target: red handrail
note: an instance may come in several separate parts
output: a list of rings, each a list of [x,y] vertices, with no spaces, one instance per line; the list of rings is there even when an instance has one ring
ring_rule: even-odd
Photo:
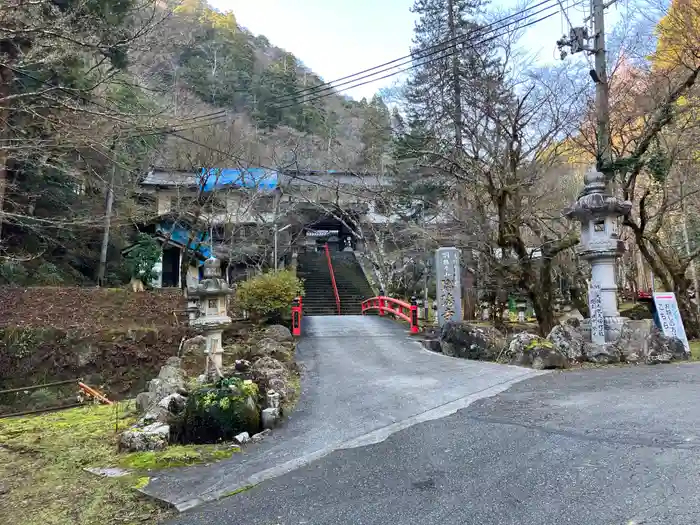
[[[339,294],[334,273],[332,262],[328,245],[326,243],[324,247],[328,264],[331,280],[336,302],[338,316],[341,314],[341,308]]]
[[[415,303],[415,296],[412,300],[412,304],[400,300],[385,296],[378,296],[365,300],[362,304],[361,308],[363,316],[368,310],[379,310],[379,315],[383,315],[386,313],[391,313],[400,318],[409,322],[411,333],[419,333],[417,305]]]

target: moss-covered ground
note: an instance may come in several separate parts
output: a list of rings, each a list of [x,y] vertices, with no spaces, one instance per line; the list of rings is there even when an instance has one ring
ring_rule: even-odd
[[[39,415],[0,420],[0,513],[3,523],[14,523],[20,525],[98,525],[155,523],[168,516],[171,512],[134,490],[148,483],[151,470],[213,461],[229,457],[239,449],[227,445],[204,445],[172,446],[163,451],[121,454],[117,450],[117,430],[123,430],[136,419],[127,402],[113,406],[89,406]],[[100,477],[85,471],[89,467],[121,467],[132,471],[127,476],[113,478]]]

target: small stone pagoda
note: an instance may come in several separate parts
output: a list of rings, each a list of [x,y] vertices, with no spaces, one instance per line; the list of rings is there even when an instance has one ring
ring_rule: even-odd
[[[227,314],[227,297],[233,293],[228,284],[221,276],[220,261],[213,257],[206,260],[204,264],[204,277],[195,288],[188,288],[188,298],[194,298],[198,299],[199,315],[191,322],[192,326],[202,329],[206,340],[207,367],[206,375],[221,375],[223,347],[222,342],[222,335],[224,327],[231,323],[231,319]]]
[[[584,180],[584,187],[576,202],[564,212],[565,217],[581,222],[581,243],[578,249],[579,255],[591,264],[591,285],[589,291],[590,319],[583,321],[586,331],[590,330],[592,343],[601,345],[614,342],[619,338],[625,319],[620,317],[617,305],[616,260],[625,249],[619,238],[619,220],[630,212],[632,205],[629,201],[621,201],[609,193],[604,174],[593,169],[586,174]]]

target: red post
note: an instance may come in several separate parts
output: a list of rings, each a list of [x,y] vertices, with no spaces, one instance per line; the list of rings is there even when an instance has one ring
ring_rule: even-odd
[[[301,302],[299,296],[293,300],[292,307],[292,335],[297,337],[301,335],[301,319],[302,315],[301,306]]]
[[[410,320],[411,318],[410,327],[410,333],[419,333],[418,320],[418,309],[416,297],[412,295],[410,305]]]
[[[379,299],[379,316],[383,316],[384,314],[384,308],[385,304],[384,297],[384,290],[380,290]]]

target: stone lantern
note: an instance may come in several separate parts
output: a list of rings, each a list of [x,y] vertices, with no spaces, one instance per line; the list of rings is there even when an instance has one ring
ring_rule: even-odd
[[[208,357],[207,375],[209,375],[210,365],[219,376],[222,366],[222,356],[223,352],[222,335],[224,327],[231,323],[226,307],[227,297],[233,293],[224,279],[221,278],[221,270],[219,260],[213,257],[206,260],[204,264],[204,277],[196,287],[188,290],[188,296],[197,298],[199,305],[199,315],[191,324],[203,330],[206,341],[206,347],[205,351]]]
[[[621,218],[629,214],[632,204],[628,201],[622,201],[608,193],[604,174],[593,169],[586,174],[584,180],[584,187],[577,200],[564,214],[570,219],[578,220],[581,224],[581,241],[578,251],[579,255],[591,264],[591,285],[589,291],[590,319],[583,324],[591,333],[592,342],[598,344],[613,343],[619,338],[625,319],[620,317],[617,305],[616,260],[625,249],[619,238],[619,223]]]

